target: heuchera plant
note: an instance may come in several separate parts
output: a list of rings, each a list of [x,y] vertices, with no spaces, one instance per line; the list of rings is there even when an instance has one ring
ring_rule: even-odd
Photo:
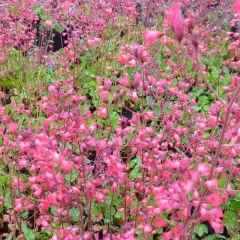
[[[239,2],[218,1],[215,7],[210,1],[167,1],[145,1],[147,17],[152,24],[145,26],[136,20],[142,15],[136,7],[138,1],[121,0],[91,1],[66,0],[60,1],[6,0],[0,11],[0,71],[1,75],[0,112],[0,235],[2,239],[50,239],[54,240],[105,239],[139,239],[188,240],[203,237],[207,239],[220,239],[226,236],[230,239],[238,239],[240,203],[239,187],[240,159],[240,118],[239,31]],[[61,44],[63,49],[53,53],[54,36],[58,34],[68,37]],[[211,11],[212,6],[219,15],[225,13],[226,23],[222,22]],[[47,39],[51,32],[53,38]]]

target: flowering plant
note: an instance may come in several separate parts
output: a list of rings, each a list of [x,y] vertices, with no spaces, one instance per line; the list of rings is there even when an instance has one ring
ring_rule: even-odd
[[[1,83],[0,102],[0,236],[4,239],[50,239],[54,240],[69,239],[165,239],[239,239],[239,218],[240,192],[239,187],[240,155],[239,61],[238,0],[233,6],[226,1],[220,1],[215,7],[211,0],[207,5],[201,1],[169,1],[169,6],[165,7],[162,1],[147,1],[145,18],[151,18],[151,24],[146,27],[137,21],[141,14],[136,7],[136,1],[121,0],[91,1],[66,0],[62,1],[35,1],[31,0],[15,1],[6,0],[4,7],[0,13],[0,77]],[[56,23],[66,28],[60,33],[60,51],[54,51],[55,35],[49,40],[48,34],[53,32]],[[34,27],[39,18],[36,12],[40,5],[43,17],[42,28]],[[215,13],[208,10],[214,7],[219,15],[225,13],[225,22],[216,21]],[[38,39],[47,39],[44,44]]]

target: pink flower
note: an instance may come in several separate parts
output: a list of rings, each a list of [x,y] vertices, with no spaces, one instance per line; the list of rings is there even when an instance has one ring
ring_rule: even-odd
[[[185,25],[185,21],[181,18],[179,18],[175,23],[173,29],[174,29],[175,37],[180,43],[184,35]]]
[[[131,58],[131,55],[130,54],[126,55],[123,54],[118,57],[118,62],[122,65],[123,65],[129,62]]]
[[[133,84],[136,89],[140,84],[141,82],[141,74],[140,74],[136,72],[134,75]]]
[[[131,68],[135,68],[136,67],[136,63],[135,59],[131,59],[133,60],[130,60],[128,65],[130,69]]]
[[[132,87],[131,86],[129,83],[128,78],[127,76],[124,77],[119,80],[119,82],[120,84],[128,88]]]
[[[204,185],[208,188],[212,190],[217,188],[218,183],[218,179],[214,179],[206,181]]]
[[[108,91],[104,91],[104,90],[100,92],[100,96],[103,101],[103,102],[108,103]]]
[[[173,232],[171,231],[170,231],[163,233],[163,235],[162,240],[167,240],[171,239],[171,238],[173,234]]]
[[[15,206],[14,211],[18,213],[22,211],[23,207],[23,199],[21,198],[15,198]]]
[[[195,25],[196,20],[195,19],[195,13],[191,10],[189,10],[188,15],[188,17],[185,22],[187,27],[188,27],[188,31],[191,32]]]
[[[49,20],[45,21],[45,26],[48,28],[52,28],[53,26],[53,21],[52,20]]]
[[[93,39],[88,39],[87,41],[87,45],[90,47],[92,47],[96,45],[101,43],[101,39],[100,38],[97,38]]]
[[[178,224],[178,225],[174,227],[173,232],[175,235],[180,237],[180,235],[181,237],[184,231],[184,228],[182,224]]]
[[[144,227],[144,233],[148,234],[149,233],[152,231],[152,226],[150,224],[146,224]]]
[[[95,44],[94,40],[89,40],[91,39],[87,40],[87,42],[88,46],[92,47],[92,46],[96,45]]]
[[[234,5],[233,6],[233,10],[238,13],[240,13],[240,0],[236,0]]]
[[[181,16],[181,3],[179,2],[177,3],[176,3],[169,7],[168,8],[166,11],[166,19],[169,25],[170,24],[173,28],[174,22],[174,21],[176,18],[180,18]]]
[[[1,71],[1,75],[4,79],[6,77],[7,73],[6,71]]]
[[[90,240],[92,238],[92,234],[89,232],[85,232],[83,238],[83,240]]]
[[[73,163],[69,161],[63,160],[60,167],[61,167],[61,170],[65,173],[70,173],[73,167]]]
[[[181,3],[179,2],[169,7],[166,12],[166,20],[168,23],[172,28],[174,32],[176,40],[177,39],[180,43],[184,35],[185,26],[185,22],[183,18],[182,19],[181,10]]]
[[[222,204],[223,200],[221,196],[217,193],[213,193],[208,196],[207,197],[207,203],[208,203],[214,206],[212,207],[216,207],[215,208],[220,206]]]
[[[4,197],[2,196],[0,196],[0,204],[1,206],[4,202]]]
[[[106,119],[108,114],[107,108],[103,107],[99,107],[97,113],[98,116],[104,119]]]
[[[199,162],[197,171],[203,176],[208,176],[210,172],[211,167],[209,167],[211,166],[205,163],[200,163]]]
[[[152,31],[146,30],[148,31],[145,31],[143,35],[145,44],[147,44],[145,45],[149,47],[154,44],[155,44],[157,40],[163,36],[163,33],[162,33],[158,31]]]
[[[168,226],[168,222],[163,220],[161,217],[159,217],[155,219],[154,222],[156,227],[158,228],[167,227]]]
[[[211,228],[212,227],[215,231],[215,233],[219,233],[222,232],[224,226],[221,221],[222,220],[218,221],[217,222],[218,218],[216,221],[210,221]]]
[[[132,94],[132,100],[133,102],[137,102],[138,100],[139,99],[136,91],[133,91]]]

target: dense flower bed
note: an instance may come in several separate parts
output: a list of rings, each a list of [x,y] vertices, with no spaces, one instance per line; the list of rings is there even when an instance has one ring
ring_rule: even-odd
[[[50,239],[55,240],[96,239],[172,239],[176,240],[201,239],[239,239],[240,174],[240,97],[240,34],[239,30],[240,12],[240,1],[161,1],[99,0],[90,1],[68,0],[62,1],[6,0],[1,4],[0,19],[0,101],[0,239]]]

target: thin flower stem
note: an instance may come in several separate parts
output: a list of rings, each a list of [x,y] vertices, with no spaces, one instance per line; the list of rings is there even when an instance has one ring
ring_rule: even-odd
[[[89,199],[88,208],[88,229],[91,233],[92,229],[92,217],[91,213],[92,209],[92,199]]]
[[[114,192],[112,192],[112,195],[110,205],[110,221],[109,225],[110,239],[112,240],[113,239],[112,232],[113,221],[112,214],[113,201],[114,197]]]
[[[216,191],[226,192],[231,193],[239,193],[240,191],[240,190],[230,189],[225,189],[217,188]]]
[[[214,169],[216,165],[221,151],[224,139],[228,124],[231,110],[233,104],[240,93],[240,85],[239,85],[236,90],[230,102],[227,107],[227,110],[221,134],[219,143],[214,157],[212,162],[212,166],[209,178],[210,180],[213,174]]]

